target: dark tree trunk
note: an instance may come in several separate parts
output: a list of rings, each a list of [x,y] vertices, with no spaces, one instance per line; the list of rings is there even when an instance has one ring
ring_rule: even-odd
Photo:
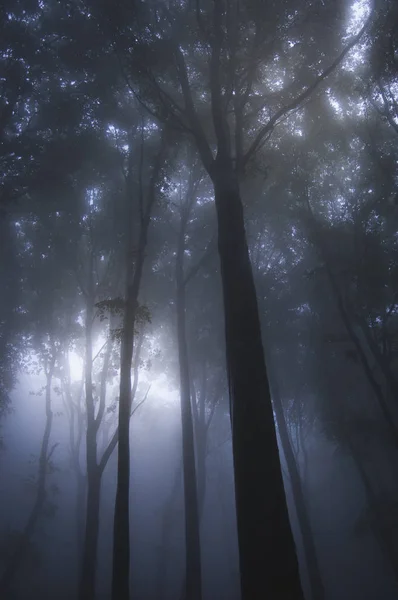
[[[239,550],[242,600],[261,600],[268,598],[274,600],[303,600],[295,545],[290,524],[280,462],[268,380],[265,364],[256,294],[245,233],[243,210],[238,184],[231,160],[218,155],[211,173],[214,185],[216,206],[218,218],[218,241],[224,302],[227,363],[230,397]]]
[[[84,517],[86,501],[86,476],[80,472],[76,472],[76,492],[75,513],[76,535],[76,544],[77,568],[79,575],[83,559],[84,538],[85,530],[85,519]]]
[[[199,514],[197,488],[193,420],[191,401],[188,351],[186,337],[186,322],[185,318],[186,306],[184,275],[184,260],[185,216],[182,216],[177,250],[176,267],[177,299],[176,297],[178,346],[180,381],[180,398],[181,406],[182,440],[184,486],[185,528],[186,556],[185,583],[185,600],[201,600],[201,563]]]
[[[127,307],[125,314],[121,356],[120,389],[118,423],[119,434],[117,472],[117,486],[114,519],[113,560],[112,591],[112,600],[129,600],[130,592],[129,578],[130,570],[130,526],[129,503],[130,471],[130,447],[129,440],[131,397],[131,369],[134,340],[134,327],[136,306],[130,302]]]
[[[299,472],[290,440],[289,433],[278,388],[275,381],[271,378],[272,384],[271,386],[273,399],[273,403],[279,435],[288,470],[296,512],[302,537],[304,551],[311,592],[311,596],[313,600],[322,600],[326,597],[322,579],[311,525]]]
[[[96,561],[99,517],[98,513],[99,509],[99,478],[97,462],[97,438],[98,424],[95,418],[95,410],[93,393],[92,372],[93,355],[92,342],[92,333],[94,317],[95,290],[94,285],[94,252],[91,248],[89,260],[88,291],[86,296],[85,349],[85,387],[87,420],[86,443],[87,489],[86,510],[85,529],[79,591],[79,600],[94,600],[95,596]]]
[[[118,432],[115,433],[105,448],[100,461],[97,456],[97,434],[104,414],[106,401],[106,386],[113,344],[111,337],[108,341],[101,374],[100,399],[98,413],[95,419],[91,420],[87,428],[87,489],[85,528],[83,547],[82,568],[79,592],[79,600],[95,600],[95,587],[100,517],[101,482],[104,470],[117,444],[118,438]],[[82,493],[84,501],[86,479],[78,475],[78,503]],[[86,370],[86,381],[91,379],[91,369]],[[91,357],[92,353],[90,349],[88,353]]]
[[[379,500],[374,490],[370,479],[364,467],[363,462],[351,439],[351,433],[345,430],[345,438],[347,445],[363,486],[368,506],[372,515],[371,520],[371,529],[374,536],[378,543],[384,558],[390,566],[396,583],[398,584],[398,556],[396,548],[396,536],[390,534],[382,524],[384,516],[383,510],[380,506]],[[344,425],[342,427],[344,431]]]
[[[372,335],[368,325],[364,318],[357,316],[356,319],[359,325],[367,343],[390,389],[395,399],[398,399],[398,383],[392,371],[388,360],[381,351],[378,344]]]
[[[206,472],[207,447],[208,431],[213,414],[206,420],[206,401],[208,396],[207,375],[207,365],[205,360],[202,365],[201,380],[199,394],[196,394],[195,387],[192,381],[192,404],[195,410],[194,424],[196,452],[197,476],[198,502],[199,520],[201,523],[203,514],[206,492],[207,475]],[[213,402],[217,402],[216,396]]]
[[[48,464],[55,446],[49,451],[49,442],[51,433],[53,418],[53,414],[51,406],[51,387],[55,363],[55,359],[53,359],[46,374],[46,422],[42,442],[40,454],[36,497],[35,502],[27,522],[20,536],[14,552],[11,556],[0,580],[0,596],[6,598],[18,570],[25,558],[31,540],[36,528],[37,523],[43,511],[47,495],[46,487]]]
[[[198,500],[198,507],[199,521],[202,521],[206,492],[206,485],[207,481],[206,474],[206,462],[207,440],[206,431],[202,430],[197,433],[196,441],[197,453],[197,478]]]
[[[74,403],[72,396],[69,356],[66,352],[64,365],[65,377],[63,382],[65,397],[65,405],[69,423],[69,440],[71,459],[71,466],[75,475],[76,487],[75,510],[76,544],[76,561],[77,587],[79,590],[80,580],[80,571],[82,563],[82,553],[84,540],[85,518],[86,482],[86,477],[83,473],[80,466],[80,450],[84,426],[83,421],[83,416],[80,404],[84,386],[84,372],[83,374],[80,391]]]
[[[376,397],[380,408],[393,440],[396,447],[398,447],[398,430],[392,412],[381,387],[376,379],[361,342],[355,330],[354,325],[348,312],[338,284],[335,277],[327,256],[324,250],[321,242],[318,242],[318,248],[324,261],[326,270],[333,293],[335,297],[338,310],[342,321],[345,327],[349,337],[357,352],[359,360],[366,378]]]
[[[132,179],[133,175],[133,139],[131,144],[126,195],[127,208],[126,212],[127,228],[126,269],[126,284],[125,307],[121,348],[120,387],[118,419],[118,444],[117,485],[114,518],[113,553],[112,588],[112,600],[129,600],[130,592],[130,526],[129,503],[130,473],[130,446],[129,439],[131,406],[132,400],[131,371],[134,343],[136,313],[138,305],[138,299],[143,271],[149,229],[152,211],[156,196],[156,189],[163,161],[163,157],[166,146],[166,137],[162,134],[159,150],[154,161],[146,205],[144,207],[143,190],[139,189],[139,210],[140,226],[138,244],[135,252],[133,233],[132,229],[134,216],[132,195],[133,191]],[[142,140],[140,163],[140,180],[142,180],[143,154],[143,142]],[[135,265],[133,259],[135,253]]]
[[[354,346],[356,351],[365,376],[377,399],[378,403],[388,427],[395,445],[398,447],[398,430],[392,412],[381,387],[375,377],[362,344],[355,330],[354,324],[348,311],[339,285],[334,273],[328,253],[323,242],[317,222],[313,214],[311,205],[307,196],[306,201],[308,213],[306,224],[308,228],[309,234],[324,264],[325,269],[336,303],[341,319],[345,327],[349,337]]]
[[[168,553],[170,547],[171,537],[176,524],[178,513],[177,503],[179,494],[181,489],[182,477],[182,462],[175,473],[172,489],[165,503],[162,514],[161,521],[161,534],[157,560],[157,566],[155,571],[156,575],[156,600],[161,600],[164,596],[164,588],[166,579],[168,563],[170,559]],[[184,591],[185,593],[185,584]]]
[[[92,343],[91,336],[92,310],[88,310],[87,326],[86,353],[87,358],[86,365],[86,393],[90,407],[87,428],[86,442],[87,452],[87,488],[85,530],[83,546],[82,566],[79,596],[79,600],[95,600],[95,585],[100,517],[101,478],[108,459],[99,463],[97,453],[97,434],[102,421],[105,410],[106,398],[106,386],[113,344],[111,336],[107,342],[100,380],[100,397],[98,413],[94,418],[94,409],[92,383]],[[84,500],[84,481],[80,482],[81,476],[78,472],[78,493],[77,503],[81,502],[81,494]]]
[[[85,535],[84,541],[81,580],[79,592],[79,600],[93,600],[95,597],[95,587],[97,555],[99,528],[100,495],[101,477],[98,467],[89,469],[87,479],[88,484]]]

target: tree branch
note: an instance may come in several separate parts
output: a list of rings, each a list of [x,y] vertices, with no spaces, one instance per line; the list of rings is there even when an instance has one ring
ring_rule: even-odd
[[[118,428],[117,428],[114,433],[108,445],[103,454],[98,466],[99,473],[102,475],[103,472],[116,446],[118,442]]]
[[[205,263],[207,259],[211,256],[216,247],[215,241],[217,240],[215,234],[210,241],[208,245],[201,258],[197,262],[197,263],[190,268],[184,279],[184,286],[186,286],[191,279],[193,279]]]
[[[364,25],[357,35],[353,38],[338,56],[314,81],[311,85],[287,105],[281,108],[273,115],[265,126],[261,128],[254,140],[242,159],[242,167],[245,166],[257,150],[265,136],[277,125],[278,120],[300,106],[303,102],[309,98],[312,94],[320,85],[342,62],[348,53],[358,42],[364,33],[370,21],[371,17],[369,17]]]
[[[221,47],[224,36],[222,25],[222,4],[221,0],[214,0],[213,22],[214,30],[212,38],[212,49],[210,61],[210,77],[211,105],[213,124],[217,140],[218,151],[223,155],[229,155],[230,149],[229,129],[226,122],[222,90],[221,85]]]
[[[174,55],[175,55],[177,71],[184,100],[186,113],[189,120],[199,153],[203,162],[204,166],[208,173],[210,173],[214,162],[214,158],[204,132],[195,109],[188,77],[187,69],[184,56],[176,43],[174,46]]]
[[[133,409],[130,414],[130,418],[131,416],[132,418],[135,413],[146,400],[148,395],[151,388],[151,386],[150,384],[143,398]]]

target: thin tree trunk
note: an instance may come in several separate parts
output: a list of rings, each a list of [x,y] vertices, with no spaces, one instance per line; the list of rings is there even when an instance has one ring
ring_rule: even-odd
[[[344,303],[339,286],[332,271],[328,258],[321,243],[319,243],[319,248],[324,261],[328,277],[334,294],[336,299],[336,303],[343,323],[350,338],[358,354],[359,360],[365,375],[377,399],[380,408],[393,440],[396,447],[398,447],[398,430],[391,411],[386,399],[380,386],[373,374],[373,372],[360,340],[356,333],[352,322]]]
[[[43,511],[47,495],[46,488],[46,484],[48,468],[48,463],[55,448],[55,444],[49,451],[49,443],[53,420],[53,414],[51,406],[51,388],[53,375],[55,364],[55,358],[53,357],[46,375],[46,386],[45,399],[46,421],[42,442],[39,461],[37,492],[35,502],[26,524],[20,536],[14,552],[11,556],[0,580],[0,592],[2,597],[6,598],[17,572],[24,560],[32,537],[35,531],[37,523]]]
[[[185,528],[186,556],[185,583],[185,600],[201,600],[201,562],[199,516],[197,488],[194,438],[193,419],[191,402],[189,364],[186,336],[186,305],[184,275],[184,262],[186,215],[182,215],[181,220],[176,261],[176,274],[177,294],[176,303],[179,365],[180,379],[180,395],[181,409],[184,486]]]
[[[79,600],[90,600],[95,598],[95,591],[96,571],[99,528],[100,493],[101,481],[101,474],[97,466],[89,469],[87,477],[88,490],[87,491],[85,536],[84,540],[81,582],[79,592]]]
[[[304,552],[311,591],[311,596],[313,600],[322,600],[326,597],[320,569],[311,525],[299,472],[292,447],[277,383],[273,376],[271,380],[271,385],[275,415],[282,447],[288,469],[292,492],[302,538]]]
[[[99,424],[95,418],[95,412],[92,377],[93,352],[92,343],[92,333],[94,317],[95,290],[94,283],[94,249],[90,249],[86,304],[86,315],[85,332],[86,336],[85,347],[85,382],[87,422],[86,439],[87,490],[85,529],[79,591],[79,600],[94,600],[95,596],[96,561],[98,532],[99,490],[99,477],[97,462],[97,433]]]
[[[107,380],[113,345],[111,334],[106,344],[106,349],[100,379],[100,396],[98,412],[94,418],[94,406],[92,394],[92,350],[91,329],[89,325],[92,321],[93,316],[92,311],[88,309],[86,331],[86,354],[87,358],[85,379],[86,383],[86,395],[88,390],[88,411],[91,415],[88,419],[86,443],[87,447],[87,481],[88,487],[86,504],[85,535],[84,539],[81,581],[79,596],[79,600],[95,600],[95,586],[100,517],[101,480],[105,468],[118,440],[118,432],[115,433],[105,448],[100,461],[97,455],[97,434],[105,413]],[[90,383],[87,389],[87,382]]]
[[[197,452],[197,478],[198,500],[198,506],[199,522],[202,522],[206,492],[206,485],[207,481],[206,472],[206,462],[207,440],[206,430],[201,429],[197,434],[196,442]]]
[[[130,471],[130,446],[129,439],[131,403],[131,370],[134,342],[136,313],[145,257],[148,234],[152,211],[156,196],[156,187],[161,169],[165,147],[165,137],[163,134],[153,167],[146,206],[144,207],[143,193],[141,185],[139,192],[139,204],[140,226],[138,244],[133,274],[132,263],[135,249],[132,229],[134,216],[132,195],[133,189],[132,181],[133,173],[133,139],[131,144],[126,194],[127,241],[126,264],[126,285],[125,308],[121,349],[120,386],[118,421],[118,444],[117,485],[114,518],[113,553],[112,586],[112,600],[129,600],[130,592],[130,526],[129,503]],[[142,138],[140,164],[140,180],[142,180],[144,142]]]
[[[351,440],[349,432],[345,432],[345,436],[346,442],[362,483],[364,490],[368,506],[375,520],[371,523],[372,531],[379,545],[384,558],[391,568],[396,582],[398,585],[398,557],[396,551],[394,542],[391,536],[386,535],[385,528],[378,526],[383,519],[383,514],[379,507],[378,499],[362,461],[357,452],[354,445]]]
[[[373,338],[365,319],[357,316],[356,318],[362,331],[369,348],[373,355],[392,393],[395,400],[398,398],[398,383],[392,372],[389,364],[385,357],[382,353],[377,343]]]
[[[374,375],[363,347],[359,338],[356,332],[350,316],[345,305],[341,291],[332,269],[328,254],[322,241],[316,220],[313,214],[311,205],[306,195],[306,201],[308,212],[308,227],[315,246],[323,262],[331,288],[336,300],[336,304],[342,321],[351,340],[358,354],[359,360],[367,380],[375,395],[395,445],[398,447],[398,430],[391,411],[381,388]]]
[[[76,558],[77,588],[80,583],[80,572],[82,561],[82,554],[84,539],[85,519],[84,521],[85,505],[86,478],[81,469],[80,464],[80,449],[84,425],[80,402],[84,386],[85,372],[83,372],[80,390],[76,399],[76,404],[72,399],[69,355],[67,351],[65,358],[64,366],[65,376],[63,383],[65,398],[64,403],[65,409],[69,423],[69,439],[71,462],[71,466],[75,475],[76,485],[75,512],[76,540]]]
[[[86,502],[86,476],[80,472],[76,472],[76,489],[75,512],[76,536],[77,571],[80,576],[80,571],[83,559],[83,554],[85,531],[85,518],[84,518]]]
[[[203,511],[206,492],[206,469],[207,447],[207,435],[210,422],[206,423],[206,413],[205,408],[207,396],[207,367],[206,360],[204,360],[202,366],[200,390],[198,399],[195,389],[194,382],[192,382],[192,405],[194,409],[194,426],[196,449],[197,479],[198,503],[199,521],[202,522]]]
[[[135,305],[130,304],[125,313],[122,347],[118,423],[119,434],[117,472],[117,487],[114,518],[113,561],[112,590],[112,600],[129,600],[130,592],[130,526],[129,503],[130,469],[130,457],[129,434],[131,395],[131,368],[134,340],[134,327]]]
[[[170,494],[166,501],[161,519],[161,534],[157,560],[156,575],[156,600],[161,600],[164,596],[164,592],[167,572],[168,554],[168,549],[170,544],[170,540],[175,524],[177,511],[176,504],[181,487],[182,477],[182,461],[176,471],[174,477],[173,485]],[[185,584],[184,591],[185,593]]]
[[[232,160],[219,154],[212,171],[218,220],[218,240],[224,303],[227,361],[232,428],[238,537],[240,563],[242,600],[261,600],[268,598],[275,600],[303,600],[295,545],[290,524],[284,487],[268,380],[265,364],[256,294],[246,239],[242,202]]]

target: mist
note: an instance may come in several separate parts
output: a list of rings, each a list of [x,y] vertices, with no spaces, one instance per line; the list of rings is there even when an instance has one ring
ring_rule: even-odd
[[[4,1],[0,8],[0,594],[1,600],[391,600],[398,596],[398,285],[398,8],[393,1],[202,0]]]

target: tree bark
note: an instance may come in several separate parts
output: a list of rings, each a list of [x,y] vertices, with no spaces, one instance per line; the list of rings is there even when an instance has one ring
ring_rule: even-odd
[[[230,397],[239,554],[240,562],[242,600],[262,600],[267,597],[276,600],[303,600],[296,550],[290,524],[280,462],[268,380],[263,351],[256,293],[246,239],[243,210],[237,178],[230,158],[219,154],[211,171],[215,194],[215,200],[218,219],[218,241],[224,302],[227,366]]]
[[[173,531],[175,527],[178,514],[178,509],[177,504],[178,498],[181,488],[183,468],[181,462],[175,472],[172,488],[169,495],[166,499],[161,518],[160,543],[158,548],[157,565],[155,572],[156,574],[156,599],[160,600],[164,597],[164,593],[168,562],[170,560],[168,552]],[[184,591],[185,593],[185,584]]]
[[[83,560],[83,554],[85,531],[85,520],[84,518],[86,502],[86,476],[80,472],[75,472],[76,484],[75,516],[76,534],[76,552],[77,562],[76,560],[77,568],[78,578],[80,581],[80,571]]]
[[[380,507],[378,497],[374,490],[370,479],[363,464],[363,461],[359,455],[351,438],[350,432],[345,429],[345,439],[352,458],[363,486],[368,506],[372,514],[373,518],[371,524],[371,529],[378,544],[385,560],[390,566],[396,583],[398,584],[398,558],[394,541],[396,536],[392,535],[389,536],[385,529],[381,524],[383,520],[383,513]]]
[[[83,416],[80,404],[84,386],[85,377],[83,372],[80,390],[75,403],[72,398],[69,353],[65,353],[63,366],[65,373],[65,377],[63,381],[64,398],[64,404],[69,424],[69,439],[71,466],[75,475],[76,485],[75,512],[76,540],[76,562],[77,584],[77,590],[79,589],[80,581],[80,572],[82,561],[82,554],[84,539],[85,520],[84,519],[86,494],[86,477],[81,468],[80,463],[80,450],[84,426],[83,421]]]
[[[396,447],[398,447],[398,430],[394,420],[393,414],[380,386],[375,377],[361,342],[356,332],[350,316],[345,305],[340,289],[330,264],[329,258],[323,247],[322,243],[317,234],[317,246],[324,263],[327,274],[341,319],[345,327],[349,337],[356,350],[363,370],[366,378],[376,397],[382,413],[391,435],[391,437]]]
[[[86,509],[86,520],[81,580],[79,592],[79,600],[87,600],[95,598],[95,586],[96,574],[97,554],[99,530],[100,495],[101,479],[101,475],[97,466],[88,470],[87,481],[88,485]]]
[[[185,600],[201,600],[202,595],[201,588],[201,561],[199,515],[196,474],[195,451],[190,379],[185,317],[186,307],[184,276],[185,227],[186,223],[185,215],[182,215],[178,242],[176,262],[176,274],[177,294],[176,301],[178,346],[180,381],[180,391],[182,434],[183,468],[184,480],[186,560],[185,579]]]
[[[145,259],[145,254],[152,211],[156,196],[156,188],[163,161],[163,157],[166,146],[166,137],[162,134],[159,150],[155,158],[146,204],[144,208],[143,191],[139,189],[139,204],[140,228],[134,270],[132,263],[134,252],[134,242],[132,229],[134,216],[132,192],[133,162],[133,139],[131,145],[126,194],[127,208],[126,212],[127,226],[126,281],[125,308],[121,349],[120,386],[118,421],[118,444],[117,485],[114,518],[113,553],[112,588],[112,600],[129,600],[130,592],[130,527],[129,504],[130,470],[130,445],[129,441],[130,417],[132,399],[131,378],[131,369],[134,345],[136,313],[138,305],[138,298]],[[142,179],[143,157],[143,143],[142,139],[140,166],[140,182]]]
[[[130,574],[130,526],[129,503],[130,469],[130,456],[129,433],[131,397],[131,368],[134,340],[135,303],[127,307],[125,315],[121,362],[118,425],[119,435],[117,473],[117,487],[114,518],[113,563],[112,588],[112,600],[129,600],[130,592],[129,578]]]
[[[271,384],[274,410],[281,443],[287,466],[291,485],[294,502],[302,538],[307,570],[310,583],[311,593],[312,600],[322,600],[326,597],[320,569],[311,525],[299,472],[292,447],[281,399],[276,381],[272,377]]]
[[[207,440],[207,436],[205,430],[201,430],[197,432],[196,442],[197,454],[197,480],[198,502],[198,508],[199,522],[202,522],[206,492],[207,477],[206,476],[206,462]]]
[[[94,600],[95,596],[96,561],[99,520],[99,499],[97,455],[97,433],[99,423],[96,423],[93,393],[92,372],[93,355],[92,340],[92,333],[94,317],[95,290],[93,265],[94,261],[94,249],[90,249],[86,302],[85,343],[85,382],[87,422],[86,439],[87,490],[85,529],[79,590],[79,600]],[[97,506],[97,494],[98,496],[98,509]]]
[[[373,355],[393,395],[394,399],[398,399],[398,383],[391,369],[388,361],[381,351],[376,341],[372,336],[371,332],[368,325],[363,317],[357,315],[353,317],[357,321],[367,343],[369,348]]]

